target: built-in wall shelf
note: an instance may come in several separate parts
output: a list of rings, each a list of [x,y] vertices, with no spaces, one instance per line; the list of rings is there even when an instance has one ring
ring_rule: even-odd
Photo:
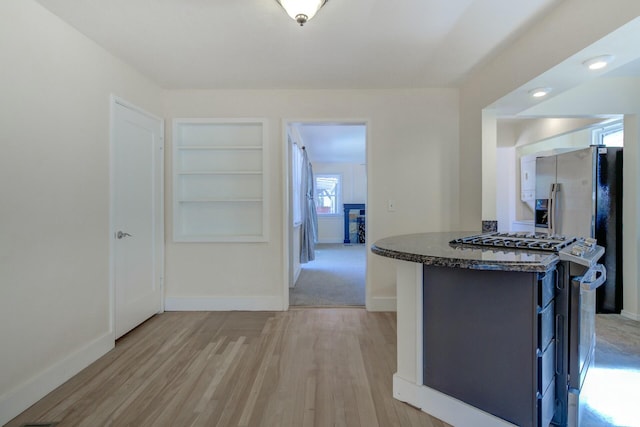
[[[266,121],[262,119],[175,119],[173,133],[173,219],[173,234],[175,242],[262,242],[267,240],[267,190]]]

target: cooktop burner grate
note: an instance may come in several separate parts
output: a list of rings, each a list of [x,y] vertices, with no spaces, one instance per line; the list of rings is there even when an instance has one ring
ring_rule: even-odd
[[[568,246],[577,240],[576,238],[563,236],[542,234],[535,234],[522,232],[520,233],[506,233],[494,232],[464,237],[452,240],[450,244],[459,244],[484,247],[502,248],[532,250],[537,250],[549,252],[558,252],[565,247]]]

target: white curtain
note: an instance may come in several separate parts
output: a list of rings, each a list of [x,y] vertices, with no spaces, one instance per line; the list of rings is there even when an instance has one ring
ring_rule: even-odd
[[[303,152],[297,143],[293,143],[292,148],[292,219],[294,227],[301,225],[303,208],[302,203],[303,200],[301,186],[303,158]]]
[[[301,245],[300,263],[306,263],[315,259],[315,243],[317,240],[317,216],[315,202],[314,177],[312,167],[306,151],[303,146],[302,151],[301,184],[300,188],[301,192],[302,210]]]

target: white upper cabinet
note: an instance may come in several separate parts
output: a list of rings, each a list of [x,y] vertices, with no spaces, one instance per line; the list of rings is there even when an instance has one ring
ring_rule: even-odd
[[[520,178],[521,200],[525,202],[530,201],[534,201],[535,197],[535,191],[536,181],[535,176],[536,160],[536,156],[524,156],[520,158]]]

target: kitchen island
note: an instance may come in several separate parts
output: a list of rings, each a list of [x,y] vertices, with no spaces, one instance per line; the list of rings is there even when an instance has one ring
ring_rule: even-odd
[[[416,234],[385,238],[374,243],[371,248],[373,253],[397,260],[397,371],[393,379],[393,392],[396,399],[406,402],[456,427],[547,426],[557,411],[555,401],[557,371],[562,371],[563,366],[557,365],[555,309],[556,278],[562,268],[557,253],[523,250],[478,248],[450,243],[453,239],[478,233],[470,232]]]

